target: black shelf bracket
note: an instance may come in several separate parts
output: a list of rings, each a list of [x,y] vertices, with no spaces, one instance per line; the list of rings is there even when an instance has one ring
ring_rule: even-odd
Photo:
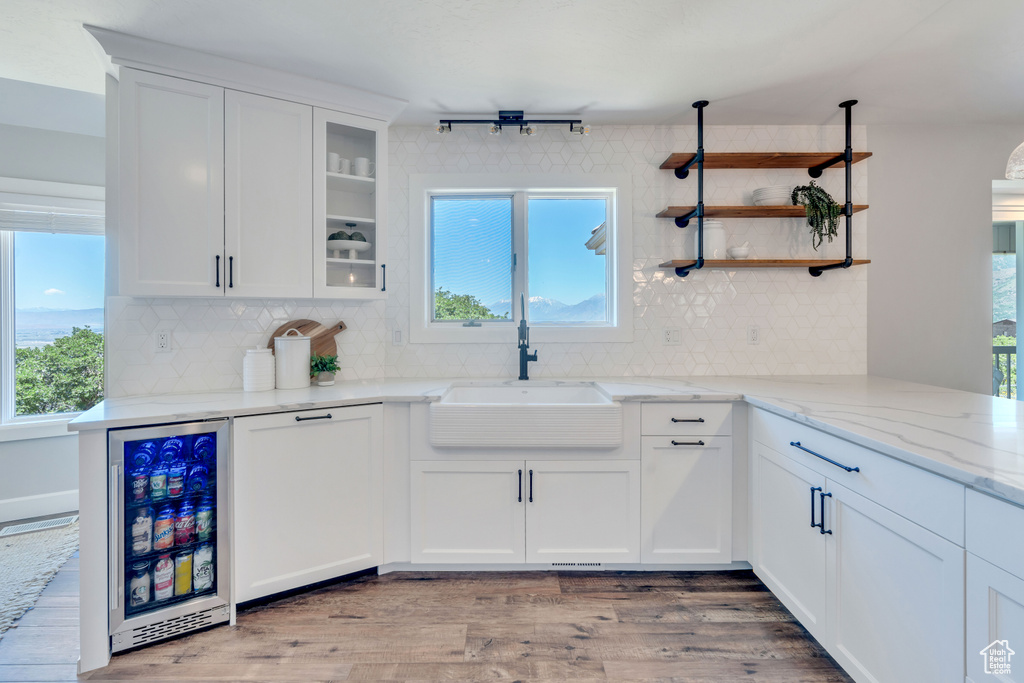
[[[696,163],[698,180],[697,197],[697,204],[694,210],[683,216],[677,217],[674,222],[678,228],[686,228],[692,218],[697,218],[697,255],[696,262],[688,266],[675,268],[675,274],[679,277],[685,277],[693,270],[698,270],[704,267],[703,246],[703,230],[704,214],[703,191],[704,154],[703,137],[703,110],[710,103],[704,99],[693,103],[692,107],[697,109],[697,138],[698,146],[697,153],[685,166],[677,168],[675,172],[676,177],[681,179],[687,177],[692,166]]]
[[[853,214],[852,193],[852,164],[853,160],[852,143],[852,107],[857,104],[857,100],[847,100],[838,105],[845,110],[845,148],[843,153],[824,163],[809,169],[809,174],[813,177],[819,177],[823,169],[833,165],[839,161],[844,162],[845,170],[845,202],[842,213],[845,218],[846,253],[843,261],[822,266],[811,267],[807,270],[812,277],[819,277],[824,271],[841,268],[845,269],[850,267],[853,263],[852,252],[852,218]]]

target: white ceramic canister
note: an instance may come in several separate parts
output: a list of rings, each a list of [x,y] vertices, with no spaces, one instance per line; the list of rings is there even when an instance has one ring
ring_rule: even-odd
[[[291,328],[281,336],[275,338],[276,376],[276,388],[281,389],[290,389],[305,388],[310,386],[310,337],[302,335],[298,330]]]
[[[275,389],[275,364],[273,352],[268,348],[258,348],[248,349],[243,360],[243,389],[248,392],[263,391]]]
[[[704,243],[703,258],[710,260],[726,259],[726,236],[724,228],[724,224],[720,221],[711,219],[704,219],[703,234]],[[694,228],[694,258],[697,257],[698,249],[697,247],[698,233],[695,222],[691,221],[690,225]]]

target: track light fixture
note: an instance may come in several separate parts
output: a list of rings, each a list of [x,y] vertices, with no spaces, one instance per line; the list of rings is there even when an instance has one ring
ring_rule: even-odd
[[[520,134],[528,136],[536,135],[538,125],[563,125],[568,124],[571,133],[583,135],[588,135],[591,127],[583,125],[581,120],[573,119],[557,119],[527,120],[522,110],[500,110],[497,119],[475,119],[465,120],[441,119],[435,129],[440,134],[445,134],[451,132],[453,124],[462,125],[478,124],[476,125],[489,125],[489,134],[500,135],[504,126],[519,126]]]

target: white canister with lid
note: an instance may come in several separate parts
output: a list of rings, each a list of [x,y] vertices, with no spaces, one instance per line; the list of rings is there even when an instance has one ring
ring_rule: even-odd
[[[248,392],[265,391],[275,389],[275,363],[272,351],[268,348],[258,348],[248,349],[243,360],[243,389]]]
[[[711,260],[725,259],[727,257],[726,252],[726,237],[724,228],[724,224],[720,221],[711,219],[705,219],[703,226],[703,237],[704,241],[703,258]],[[694,258],[696,258],[698,253],[697,246],[697,241],[700,237],[698,232],[695,228],[694,233],[695,246],[694,253]],[[691,226],[696,228],[695,224],[691,221]]]
[[[310,386],[310,337],[304,336],[295,328],[290,328],[282,336],[276,337],[274,341],[276,362],[276,385],[278,389],[290,389],[305,388]]]

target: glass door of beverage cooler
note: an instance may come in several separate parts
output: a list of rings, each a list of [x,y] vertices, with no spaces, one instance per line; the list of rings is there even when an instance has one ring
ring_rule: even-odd
[[[228,424],[226,420],[109,431],[108,444],[110,472],[109,494],[110,550],[110,633],[114,652],[152,642],[229,619],[229,561],[228,518],[229,467]]]

